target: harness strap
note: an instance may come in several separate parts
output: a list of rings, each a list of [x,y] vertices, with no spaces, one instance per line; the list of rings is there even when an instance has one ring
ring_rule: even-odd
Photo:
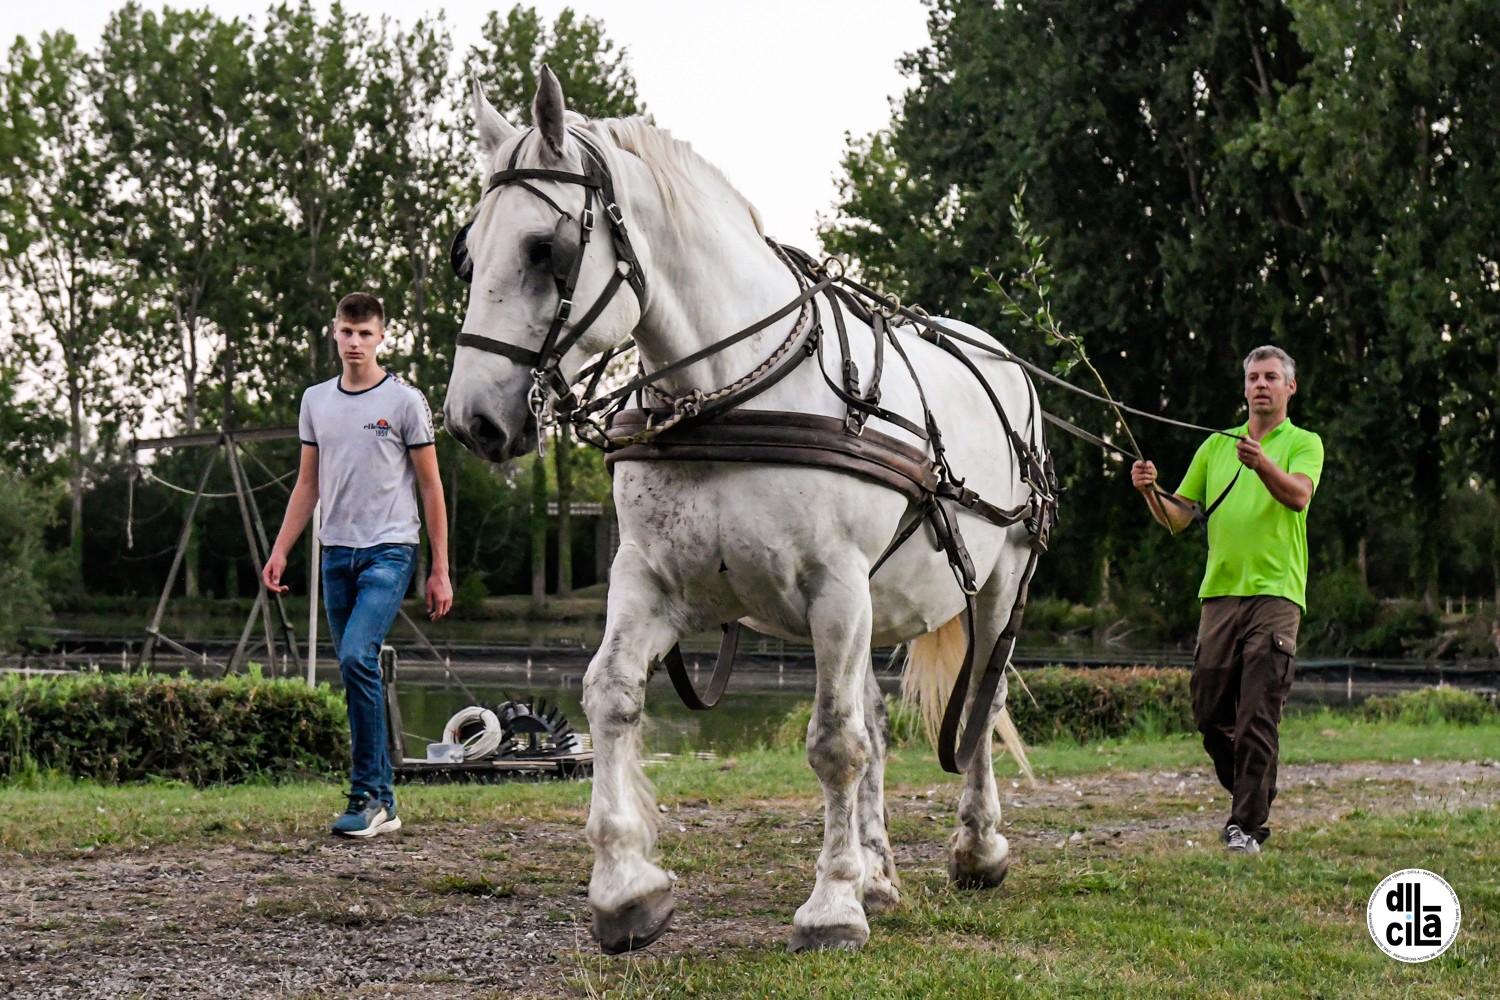
[[[857,437],[844,432],[842,419],[795,412],[731,410],[717,415],[710,423],[681,424],[647,442],[623,446],[605,454],[606,467],[612,470],[617,463],[632,461],[706,461],[779,464],[842,470],[896,489],[917,505],[935,493],[939,481],[930,458],[922,451],[895,438],[871,430]],[[608,433],[611,440],[629,437],[671,410],[623,410],[613,418]]]
[[[1001,422],[1018,464],[1021,479],[1036,488],[1038,477],[1038,460],[1030,445],[1017,434],[1006,412],[989,383],[982,376],[973,360],[954,344],[939,338],[933,342],[965,366],[984,390]]]
[[[700,698],[694,687],[681,654],[680,643],[676,643],[661,661],[665,665],[674,688],[687,708],[697,711],[704,711],[714,708],[726,690],[734,665],[741,626],[737,620],[720,626],[723,631],[719,652],[706,693]]]
[[[575,184],[596,189],[602,187],[602,181],[594,175],[539,168],[516,168],[515,165],[522,145],[518,144],[513,152],[508,168],[492,174],[486,187],[485,194],[506,183],[523,181],[529,179],[554,181]],[[549,202],[561,214],[566,214],[551,200],[529,185],[524,185],[530,190]]]
[[[541,356],[539,352],[484,336],[467,333],[459,333],[456,342],[458,347],[468,347],[509,358],[524,366],[535,368],[540,364]]]
[[[839,300],[831,298],[831,307],[844,357],[844,370],[845,384],[842,388],[828,373],[820,342],[819,347],[819,369],[828,387],[851,411],[846,420],[846,428],[856,434],[860,433],[866,420],[872,416],[893,424],[920,438],[926,439],[928,435],[926,429],[899,414],[876,405],[879,395],[877,381],[872,381],[871,396],[860,395],[858,385],[858,368],[849,356],[849,347]],[[883,337],[877,335],[876,344],[883,344]]]
[[[897,533],[882,554],[873,565],[868,576],[872,579],[888,559],[910,538],[926,519],[926,511],[921,507],[917,507],[908,521]]]
[[[597,413],[614,403],[658,382],[665,377],[692,365],[750,337],[802,307],[806,303],[829,286],[833,279],[826,278],[816,284],[810,286],[780,310],[762,319],[742,330],[655,371],[641,375],[623,387],[580,408],[579,412],[585,416]]]
[[[937,750],[940,766],[949,773],[965,773],[972,765],[981,739],[989,739],[989,715],[1011,653],[1025,607],[1029,585],[1040,554],[1034,548],[1029,557],[1011,613],[974,688],[966,726],[960,731],[973,672],[976,629],[974,600],[971,596],[966,603],[967,648],[964,662],[949,698],[940,729]]]
[[[946,481],[940,483],[936,492],[939,498],[951,500],[968,510],[998,526],[1007,527],[1027,520],[1032,514],[1036,505],[1030,500],[1010,509],[1001,508],[982,499],[977,492],[967,488],[962,482]]]
[[[603,210],[609,222],[609,230],[617,260],[629,267],[628,279],[644,311],[646,287],[644,271],[640,266],[631,243],[625,218],[617,202],[612,175],[608,169],[605,156],[600,146],[582,130],[572,128],[571,133],[577,142],[590,153],[598,167],[601,184],[600,190]]]

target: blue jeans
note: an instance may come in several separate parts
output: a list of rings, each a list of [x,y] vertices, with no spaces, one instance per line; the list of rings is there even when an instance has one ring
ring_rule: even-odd
[[[379,798],[388,806],[394,806],[392,765],[388,749],[385,699],[379,665],[379,650],[406,594],[415,568],[416,545],[387,544],[364,548],[333,546],[323,549],[321,571],[325,609],[344,685],[351,736],[351,791]]]

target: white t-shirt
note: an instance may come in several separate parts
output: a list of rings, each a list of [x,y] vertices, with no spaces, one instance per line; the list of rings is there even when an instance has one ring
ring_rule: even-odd
[[[433,445],[435,439],[430,408],[421,392],[389,372],[379,384],[356,393],[344,390],[339,376],[305,390],[300,406],[299,435],[303,444],[318,447],[318,485],[322,508],[321,545],[363,548],[389,543],[418,544],[420,527],[410,450]]]

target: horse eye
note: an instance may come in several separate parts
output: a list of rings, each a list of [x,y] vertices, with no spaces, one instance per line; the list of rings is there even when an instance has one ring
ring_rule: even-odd
[[[537,240],[529,244],[526,251],[528,263],[534,266],[542,266],[550,263],[552,251],[552,242],[544,240]]]

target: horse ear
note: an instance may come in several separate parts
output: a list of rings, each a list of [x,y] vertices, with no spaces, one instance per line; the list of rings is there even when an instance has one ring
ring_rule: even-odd
[[[565,100],[560,82],[549,66],[543,65],[539,76],[538,87],[533,103],[533,122],[553,152],[561,157],[566,136],[565,121]]]
[[[472,108],[482,154],[486,160],[491,158],[502,142],[514,135],[516,130],[488,101],[484,93],[482,84],[477,76],[471,76]]]

